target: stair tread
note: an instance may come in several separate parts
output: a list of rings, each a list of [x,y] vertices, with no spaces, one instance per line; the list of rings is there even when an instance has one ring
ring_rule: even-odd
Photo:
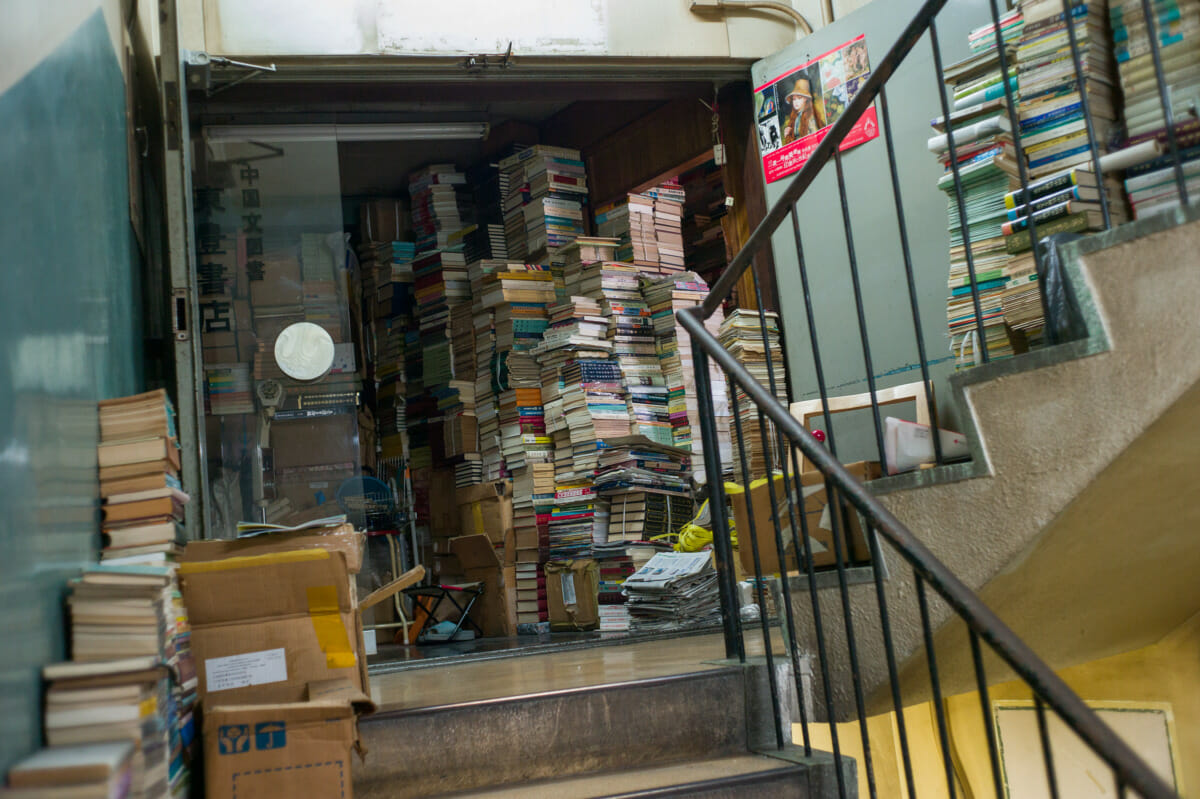
[[[727,756],[704,760],[692,760],[643,768],[595,773],[536,783],[529,783],[490,790],[454,794],[455,797],[489,799],[591,799],[732,777],[800,768],[794,764],[772,757],[750,754]]]

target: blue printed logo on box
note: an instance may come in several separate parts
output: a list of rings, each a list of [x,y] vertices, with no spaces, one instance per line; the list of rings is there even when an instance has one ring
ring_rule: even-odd
[[[222,725],[218,731],[219,751],[221,755],[230,755],[249,751],[250,745],[250,732],[249,725]]]
[[[280,749],[286,746],[286,726],[284,721],[261,722],[255,725],[255,749],[260,750]]]

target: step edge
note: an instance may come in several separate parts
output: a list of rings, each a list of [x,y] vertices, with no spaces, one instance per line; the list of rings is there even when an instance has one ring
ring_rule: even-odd
[[[798,776],[807,774],[809,768],[805,765],[779,760],[787,765],[766,767],[760,770],[745,772],[724,777],[718,777],[631,792],[603,795],[602,799],[651,799],[676,795],[681,791],[692,792],[721,787],[734,787],[753,784],[764,778],[773,778],[793,774]]]
[[[605,690],[615,690],[666,685],[676,682],[688,681],[700,678],[742,675],[742,666],[730,665],[675,674],[591,685],[449,703],[400,708],[382,709],[361,718],[360,725],[371,724],[408,717],[465,709],[501,705],[534,700],[556,698],[593,693]]]

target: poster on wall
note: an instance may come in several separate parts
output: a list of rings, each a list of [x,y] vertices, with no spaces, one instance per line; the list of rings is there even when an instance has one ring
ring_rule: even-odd
[[[768,183],[798,172],[871,74],[864,34],[860,36],[777,77],[755,89],[755,111],[765,176]],[[875,108],[873,104],[857,121],[840,149],[845,150],[876,138],[879,132]]]

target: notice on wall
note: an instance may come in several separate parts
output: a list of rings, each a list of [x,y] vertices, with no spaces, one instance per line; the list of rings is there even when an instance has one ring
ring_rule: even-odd
[[[755,89],[755,110],[764,170],[767,182],[773,182],[799,171],[871,74],[864,34],[781,75]],[[879,133],[876,110],[873,104],[857,121],[840,149],[845,150],[876,138]]]

